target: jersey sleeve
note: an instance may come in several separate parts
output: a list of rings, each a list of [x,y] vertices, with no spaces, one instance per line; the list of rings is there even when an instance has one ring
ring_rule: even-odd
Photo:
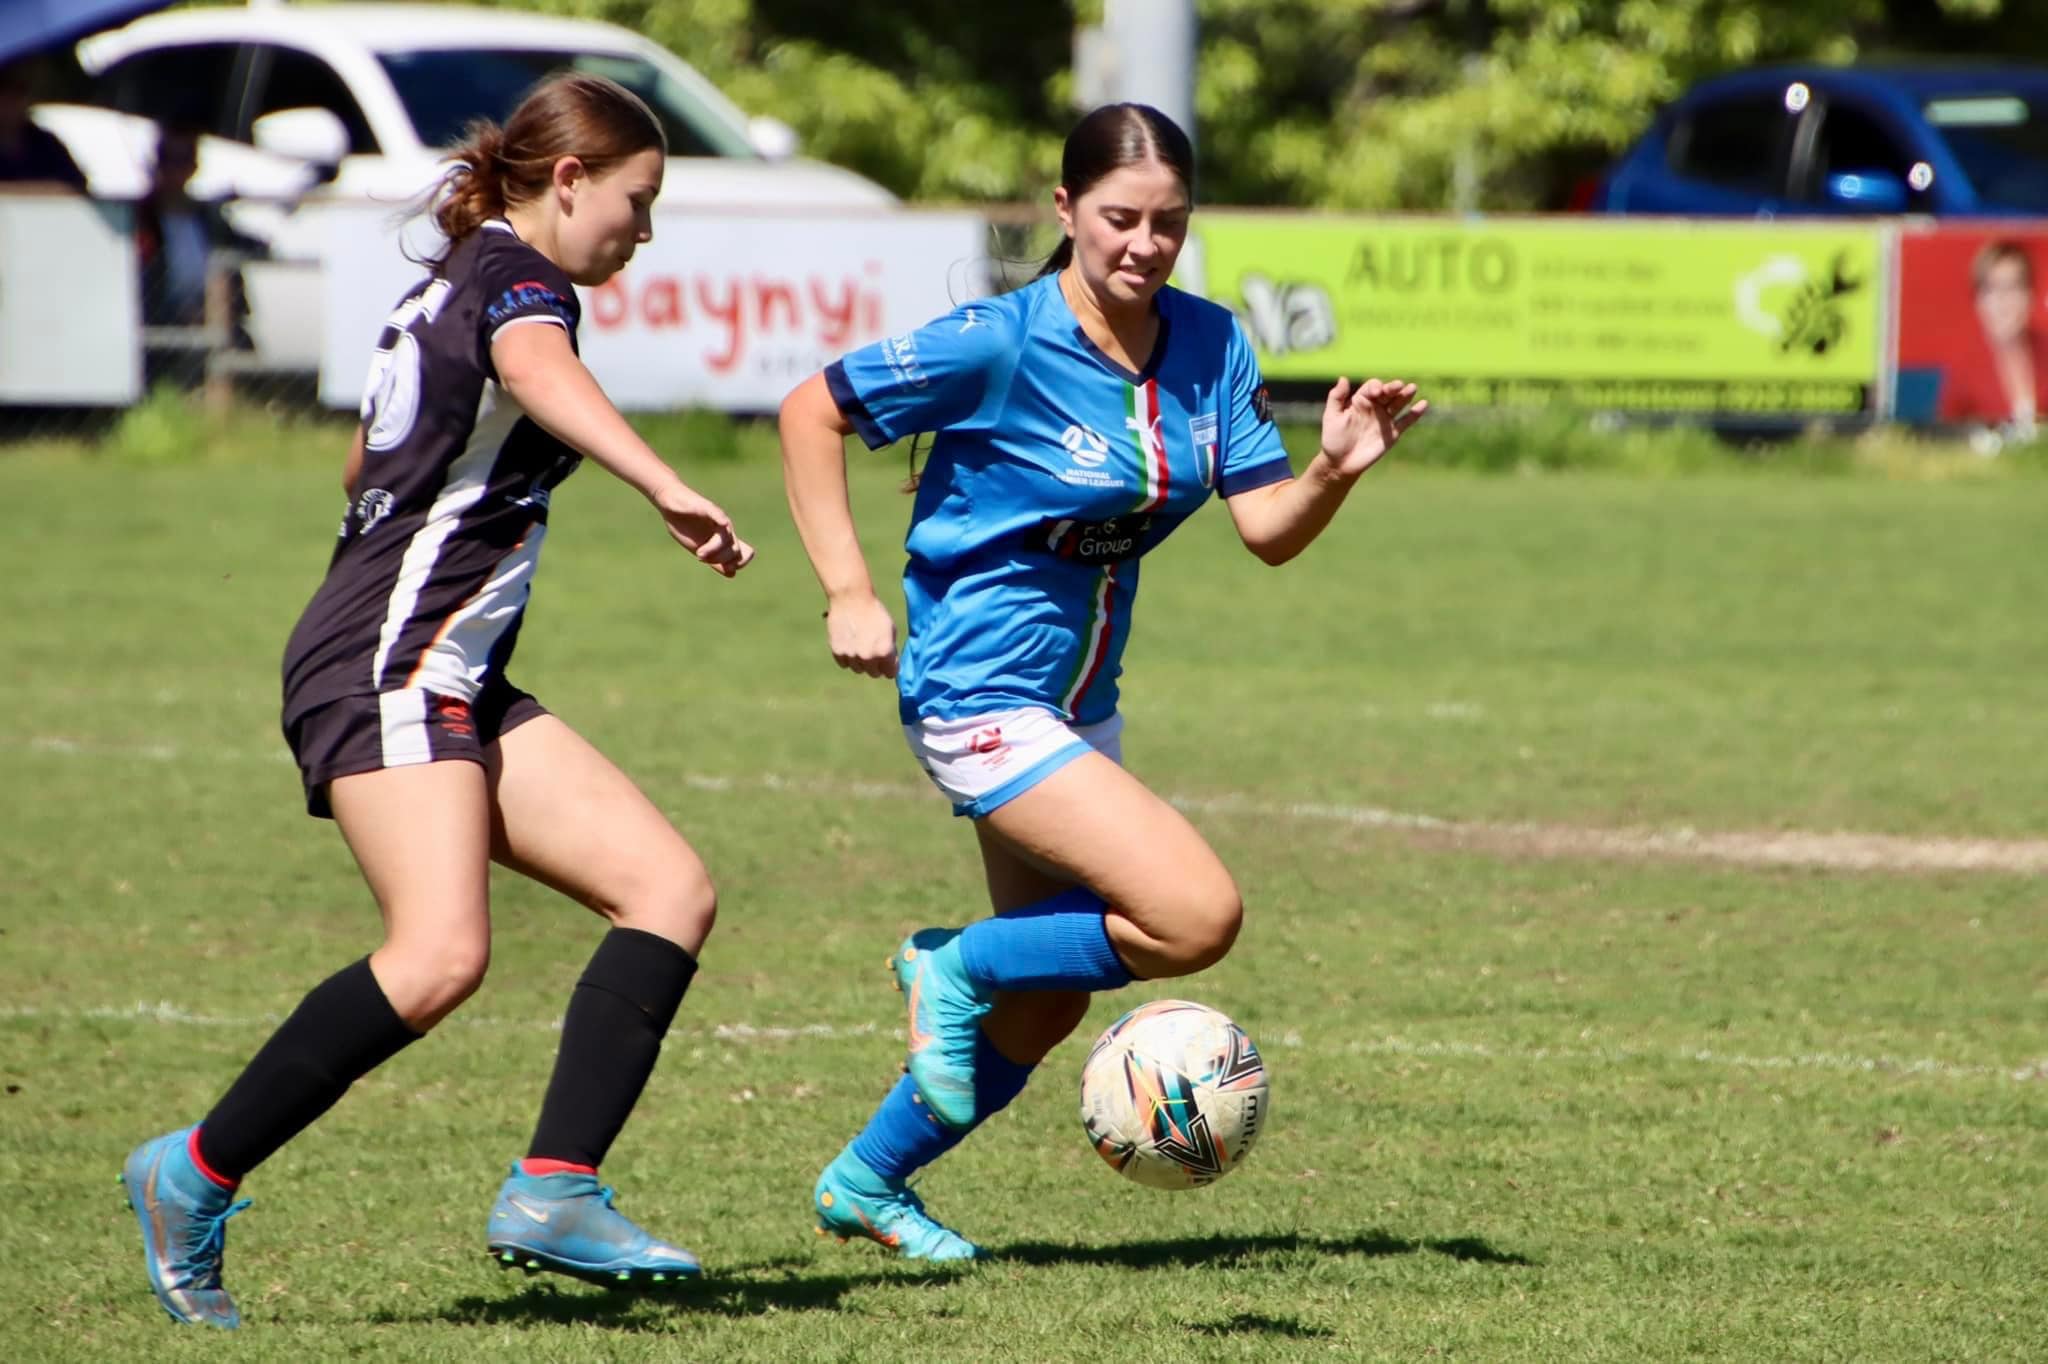
[[[1225,427],[1217,482],[1218,494],[1226,498],[1291,478],[1292,470],[1272,415],[1270,398],[1251,348],[1235,318],[1231,319],[1226,359]]]
[[[935,431],[969,421],[1004,387],[1015,363],[1019,342],[1009,313],[979,302],[969,303],[916,330],[854,350],[827,366],[823,374],[836,405],[868,446],[877,449],[910,435]]]
[[[495,234],[481,245],[474,282],[481,305],[477,340],[485,373],[496,374],[489,355],[493,342],[509,328],[524,325],[555,325],[564,329],[575,346],[581,306],[567,276],[543,255],[515,239]]]

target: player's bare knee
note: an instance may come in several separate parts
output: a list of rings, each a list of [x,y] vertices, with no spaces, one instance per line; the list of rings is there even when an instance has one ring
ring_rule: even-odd
[[[414,1030],[425,1033],[475,993],[488,971],[490,951],[487,939],[387,945],[389,972],[379,972],[394,1011]]]
[[[1225,879],[1217,885],[1185,896],[1175,908],[1166,932],[1160,935],[1160,955],[1176,974],[1193,974],[1220,962],[1233,946],[1242,923],[1243,905],[1235,887]]]
[[[687,865],[650,870],[629,893],[622,895],[616,905],[609,907],[609,915],[617,925],[651,932],[679,943],[693,951],[707,938],[715,922],[718,908],[717,889],[702,865],[694,860]]]

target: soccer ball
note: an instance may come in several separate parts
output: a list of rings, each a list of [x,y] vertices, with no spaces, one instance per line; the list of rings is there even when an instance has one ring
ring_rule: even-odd
[[[1268,1081],[1259,1053],[1247,1034],[1225,1015],[1204,1005],[1180,1000],[1161,1000],[1138,1006],[1111,1025],[1094,1044],[1084,1065],[1081,1084],[1081,1116],[1086,1133],[1100,1155],[1118,1173],[1149,1188],[1186,1189],[1210,1184],[1240,1165],[1252,1147],[1269,1110]]]

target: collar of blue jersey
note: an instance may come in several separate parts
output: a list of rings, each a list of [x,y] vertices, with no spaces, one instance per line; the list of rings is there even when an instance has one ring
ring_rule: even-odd
[[[1154,310],[1158,316],[1160,325],[1154,345],[1143,369],[1135,372],[1108,355],[1087,334],[1058,285],[1058,275],[1048,276],[1053,282],[1053,290],[1061,308],[1067,311],[1073,323],[1073,333],[1081,345],[1092,357],[1119,377],[1132,384],[1144,384],[1157,376],[1168,347],[1170,328],[1170,314],[1164,303],[1170,290],[1164,286],[1154,297]]]

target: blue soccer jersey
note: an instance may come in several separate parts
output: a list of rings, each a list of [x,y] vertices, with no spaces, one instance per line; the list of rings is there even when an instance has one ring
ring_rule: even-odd
[[[1121,655],[1130,632],[1140,559],[1214,494],[1232,496],[1292,476],[1249,346],[1228,310],[1166,286],[1155,296],[1162,326],[1146,371],[1134,374],[1089,341],[1052,275],[1010,293],[965,305],[921,329],[851,352],[824,371],[834,401],[871,449],[923,431],[936,434],[914,503],[904,584],[910,627],[898,670],[902,721],[958,718],[1018,707],[1046,709],[1082,725],[1102,721],[1116,712]]]

